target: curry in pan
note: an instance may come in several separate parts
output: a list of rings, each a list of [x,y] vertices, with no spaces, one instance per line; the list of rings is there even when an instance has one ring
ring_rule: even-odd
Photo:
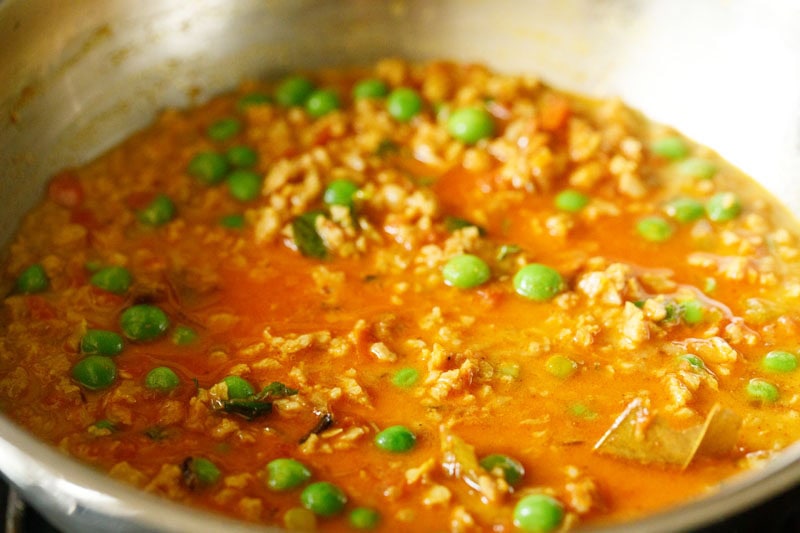
[[[84,167],[63,170],[50,181],[45,198],[23,221],[3,267],[0,324],[0,409],[17,422],[66,453],[143,490],[250,521],[300,530],[551,531],[592,523],[630,519],[708,492],[729,476],[757,466],[800,437],[797,368],[800,284],[798,228],[774,199],[716,154],[613,100],[596,101],[555,90],[533,77],[498,75],[481,66],[436,62],[417,66],[390,58],[367,70],[333,70],[290,76],[273,84],[250,83],[190,110],[168,110],[149,128]]]

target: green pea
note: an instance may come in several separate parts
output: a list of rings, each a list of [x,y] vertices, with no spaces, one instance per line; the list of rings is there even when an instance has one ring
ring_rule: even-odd
[[[716,194],[709,199],[706,204],[706,211],[710,220],[717,222],[729,221],[739,216],[742,210],[742,206],[737,196],[731,192],[722,192]]]
[[[87,271],[93,273],[103,268],[103,264],[99,261],[95,260],[90,260],[85,262],[84,267],[85,267]]]
[[[339,205],[351,207],[354,205],[354,198],[359,189],[357,184],[349,180],[341,179],[330,182],[323,193],[323,200],[326,205]]]
[[[328,482],[317,482],[311,484],[304,489],[301,494],[300,499],[303,506],[317,515],[326,517],[333,516],[341,512],[347,502],[347,497],[341,489],[334,485]]]
[[[669,222],[658,216],[651,216],[640,220],[637,224],[636,229],[640,236],[649,242],[660,243],[667,241],[673,235],[673,229]]]
[[[521,296],[537,301],[545,301],[551,299],[565,288],[565,284],[560,274],[554,269],[545,265],[533,263],[525,266],[517,272],[513,279],[515,290]]]
[[[194,156],[190,162],[187,170],[190,175],[209,185],[217,184],[223,181],[229,169],[228,159],[221,154],[214,152],[201,152]]]
[[[447,129],[451,136],[460,141],[466,144],[474,144],[481,140],[493,136],[495,129],[494,120],[489,112],[482,108],[474,107],[457,109],[449,117],[447,123]]]
[[[392,117],[401,122],[408,122],[422,110],[422,100],[419,94],[413,89],[405,87],[394,89],[388,96],[387,101],[387,110]]]
[[[578,369],[578,364],[571,359],[565,356],[557,354],[549,357],[545,364],[545,368],[547,372],[556,377],[563,379],[565,379],[573,374]]]
[[[116,333],[110,331],[95,329],[88,329],[81,339],[80,344],[80,351],[84,354],[94,354],[108,356],[118,355],[123,350],[124,342],[121,336]]]
[[[163,194],[159,194],[143,209],[138,212],[138,218],[140,222],[146,225],[156,227],[165,224],[174,218],[176,209],[172,200],[167,196]]]
[[[190,327],[183,325],[178,325],[175,329],[172,335],[172,342],[177,345],[188,345],[194,343],[198,339],[198,335],[196,331]]]
[[[374,509],[363,507],[359,507],[350,512],[349,521],[351,526],[357,529],[366,530],[371,530],[376,528],[380,522],[381,517],[378,511]]]
[[[375,437],[375,444],[382,450],[394,453],[402,453],[411,450],[414,446],[416,442],[416,436],[407,427],[400,425],[389,427],[378,433]]]
[[[568,409],[570,414],[574,415],[573,416],[587,420],[593,420],[597,418],[598,414],[585,404],[581,403],[576,403],[570,405]]]
[[[689,198],[677,198],[668,203],[665,207],[666,214],[677,221],[683,223],[688,223],[698,220],[704,216],[705,212],[705,208],[701,202],[697,200]]]
[[[690,158],[678,163],[677,168],[679,173],[685,176],[692,177],[705,180],[713,178],[718,169],[714,164],[707,160],[700,158]]]
[[[317,89],[308,98],[305,103],[306,112],[313,117],[318,118],[340,108],[341,104],[337,93],[330,89]]]
[[[689,152],[689,148],[686,143],[681,137],[673,136],[656,140],[651,143],[650,148],[653,153],[661,157],[672,160],[679,160],[685,158]]]
[[[498,373],[502,376],[510,378],[515,379],[519,378],[520,374],[520,366],[518,363],[508,362],[504,362],[497,366]]]
[[[701,302],[697,300],[690,300],[681,303],[681,316],[686,323],[690,325],[695,325],[703,321],[705,309]]]
[[[316,530],[317,523],[316,516],[310,511],[301,507],[294,507],[285,511],[283,519],[284,525],[288,531],[294,531],[307,532]]]
[[[148,341],[156,339],[165,333],[169,326],[169,320],[166,314],[159,308],[155,306],[146,304],[141,304],[130,307],[123,312],[120,318],[120,325],[123,333],[128,339],[139,341]]]
[[[244,215],[240,214],[231,214],[220,217],[219,222],[220,226],[230,229],[241,229],[245,227],[246,221]]]
[[[243,96],[237,101],[237,108],[240,112],[243,111],[249,107],[265,105],[272,103],[272,98],[266,94],[258,92],[254,92]]]
[[[481,459],[480,463],[481,467],[491,473],[499,470],[508,484],[514,486],[518,484],[525,474],[525,470],[522,464],[508,456],[500,454],[492,454]]]
[[[451,258],[442,269],[442,273],[444,280],[447,285],[463,289],[475,287],[489,281],[491,274],[489,267],[483,260],[476,256],[469,254],[463,254]]]
[[[223,381],[227,387],[228,399],[243,399],[248,398],[254,395],[254,388],[247,380],[235,375],[224,377]]]
[[[227,140],[237,135],[241,129],[241,123],[238,119],[232,118],[224,118],[213,123],[207,128],[206,132],[209,138],[216,141],[222,141]]]
[[[697,356],[693,354],[685,354],[680,357],[680,359],[687,362],[692,367],[696,369],[702,370],[706,368],[703,360]]]
[[[568,189],[559,193],[555,198],[555,206],[560,210],[573,213],[581,211],[589,202],[589,197],[581,192],[572,189]]]
[[[794,354],[789,352],[776,350],[767,353],[762,362],[762,367],[766,370],[773,372],[785,373],[795,371],[798,366],[797,356]]]
[[[554,530],[560,526],[564,516],[564,510],[562,504],[554,498],[543,494],[534,494],[525,497],[520,500],[514,508],[513,517],[514,525],[523,531],[533,533],[546,533]]]
[[[292,489],[300,486],[306,483],[311,477],[311,472],[306,466],[297,460],[286,458],[279,458],[268,463],[267,468],[267,484],[270,489],[277,491],[283,491]]]
[[[72,367],[72,377],[85,388],[92,390],[97,390],[106,388],[112,385],[116,378],[116,365],[112,359],[99,355],[89,355],[82,359]]]
[[[174,389],[180,385],[180,379],[176,373],[170,368],[161,366],[153,369],[145,376],[145,387],[149,389],[162,391],[166,392]]]
[[[100,269],[91,276],[90,283],[96,287],[118,295],[126,292],[129,288],[132,282],[132,277],[130,273],[126,268],[118,266],[112,266]]]
[[[749,381],[746,387],[746,391],[749,398],[753,401],[764,403],[773,403],[777,401],[779,397],[779,392],[776,386],[769,382],[758,378],[754,378]]]
[[[202,485],[209,486],[214,484],[221,478],[221,473],[218,467],[210,460],[200,457],[196,457],[191,459],[189,468],[195,475],[197,479]]]
[[[228,181],[229,193],[236,199],[243,202],[251,201],[257,198],[261,192],[262,180],[260,175],[252,171],[239,169],[232,172],[228,177]]]
[[[18,277],[16,281],[16,288],[17,292],[25,294],[41,293],[49,288],[49,279],[44,269],[41,264],[33,264],[25,269]]]
[[[228,162],[232,166],[240,168],[248,168],[253,166],[258,160],[258,153],[252,148],[245,145],[238,145],[228,149],[225,156]]]
[[[382,80],[376,79],[367,79],[359,82],[353,87],[352,95],[355,100],[366,99],[377,99],[385,97],[388,93],[388,87]]]
[[[396,386],[402,388],[408,388],[413,386],[419,379],[419,372],[413,368],[404,368],[397,371],[392,378],[392,383]]]
[[[275,91],[275,97],[278,103],[285,107],[302,106],[314,90],[314,85],[309,79],[299,76],[294,76],[285,79],[278,85]]]

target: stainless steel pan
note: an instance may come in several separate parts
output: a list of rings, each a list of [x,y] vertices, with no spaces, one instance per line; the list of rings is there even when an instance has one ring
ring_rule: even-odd
[[[413,59],[447,58],[483,62],[498,70],[538,74],[561,87],[599,96],[619,96],[657,120],[667,122],[713,148],[752,175],[800,214],[800,4],[794,0],[618,0],[489,1],[361,0],[0,0],[0,250],[7,244],[24,212],[40,198],[46,177],[59,168],[86,161],[152,120],[157,111],[167,106],[185,106],[229,88],[246,78],[275,76],[300,68],[362,64],[393,54]],[[156,498],[113,481],[40,442],[0,415],[0,470],[64,531],[251,531],[252,527]],[[794,446],[762,470],[730,481],[712,496],[614,530],[673,531],[698,526],[740,511],[800,481],[800,447]]]

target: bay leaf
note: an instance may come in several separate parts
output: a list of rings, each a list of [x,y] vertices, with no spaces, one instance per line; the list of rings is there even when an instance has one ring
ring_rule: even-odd
[[[630,402],[608,430],[595,445],[594,451],[647,464],[655,463],[679,466],[682,470],[689,465],[696,455],[723,455],[730,452],[736,444],[741,423],[741,417],[734,412],[717,404],[712,407],[702,424],[682,429],[673,428],[665,418],[651,411],[645,399],[636,398]]]

